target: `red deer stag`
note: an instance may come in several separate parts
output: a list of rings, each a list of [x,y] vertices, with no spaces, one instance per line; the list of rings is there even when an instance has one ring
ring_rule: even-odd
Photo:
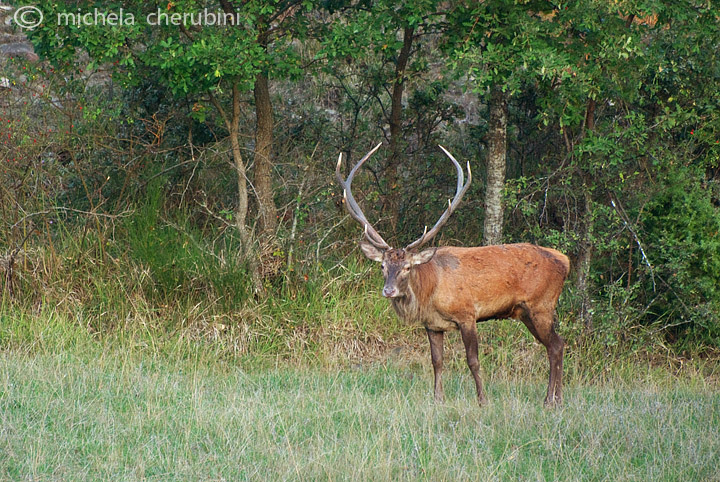
[[[440,247],[417,252],[418,248],[432,239],[457,207],[470,184],[472,176],[468,162],[468,178],[465,184],[463,169],[454,157],[440,146],[456,167],[458,178],[455,197],[433,227],[418,239],[401,249],[391,248],[367,220],[352,194],[351,185],[354,176],[361,166],[382,144],[378,144],[354,166],[345,181],[340,173],[342,153],[337,161],[336,176],[344,190],[344,201],[349,214],[363,226],[365,238],[359,246],[369,259],[381,263],[385,283],[382,294],[389,299],[400,318],[407,321],[419,321],[426,329],[429,340],[434,374],[434,396],[440,402],[444,396],[441,378],[443,367],[443,338],[446,331],[459,329],[466,351],[466,360],[475,382],[478,402],[482,405],[485,399],[479,372],[477,330],[476,323],[490,319],[514,318],[523,322],[535,338],[546,347],[550,366],[549,384],[545,404],[553,405],[561,402],[564,341],[554,330],[555,308],[569,270],[569,259],[557,250],[529,244],[513,244],[465,248],[461,247]]]

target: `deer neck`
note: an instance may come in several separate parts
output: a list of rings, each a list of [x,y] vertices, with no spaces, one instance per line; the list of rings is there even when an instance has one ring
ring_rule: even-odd
[[[430,262],[415,267],[410,274],[407,291],[406,295],[391,299],[393,307],[400,318],[405,321],[425,321],[430,303],[430,298],[435,287],[436,281],[435,269],[433,264]]]

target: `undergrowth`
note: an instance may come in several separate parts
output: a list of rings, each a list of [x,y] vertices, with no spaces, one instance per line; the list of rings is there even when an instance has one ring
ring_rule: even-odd
[[[421,325],[401,323],[379,291],[383,281],[376,267],[346,246],[344,254],[320,257],[317,263],[279,269],[266,279],[264,296],[256,296],[236,238],[228,226],[202,225],[189,212],[164,210],[160,187],[150,185],[145,200],[114,216],[57,216],[50,235],[29,237],[3,258],[0,286],[0,348],[12,350],[52,353],[73,345],[85,345],[91,355],[112,345],[183,358],[200,351],[212,359],[242,366],[293,365],[332,366],[371,363],[379,360],[398,359],[427,364],[427,340]],[[558,306],[558,332],[567,340],[565,370],[567,380],[594,382],[622,373],[627,377],[642,376],[637,367],[658,368],[673,374],[697,371],[714,383],[717,351],[699,344],[694,351],[678,351],[668,344],[658,327],[634,324],[633,314],[624,312],[621,303],[598,305],[595,328],[590,332],[576,320],[576,297],[569,282]],[[544,378],[547,372],[546,353],[521,324],[513,321],[493,321],[479,324],[480,358],[487,377],[497,372]],[[446,342],[450,366],[466,371],[460,338],[452,334]],[[300,259],[312,259],[306,252]]]

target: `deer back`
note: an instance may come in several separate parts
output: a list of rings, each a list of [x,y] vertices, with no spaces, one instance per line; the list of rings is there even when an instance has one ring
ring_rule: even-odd
[[[394,307],[402,319],[418,319],[428,328],[445,331],[457,327],[457,323],[470,320],[477,321],[493,318],[513,317],[519,304],[538,311],[553,310],[569,270],[569,260],[565,255],[553,249],[527,244],[513,244],[470,248],[450,247],[440,247],[430,262],[413,267],[410,278],[410,296],[392,300]]]

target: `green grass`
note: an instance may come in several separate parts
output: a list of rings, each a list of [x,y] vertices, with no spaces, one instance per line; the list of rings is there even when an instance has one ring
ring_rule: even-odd
[[[212,256],[191,250],[161,290],[153,252],[108,245],[106,257],[89,252],[94,243],[67,237],[52,250],[27,251],[18,267],[13,297],[1,288],[0,309],[0,480],[679,480],[720,480],[720,374],[717,351],[690,353],[681,358],[666,345],[662,337],[640,329],[588,334],[577,324],[570,306],[561,306],[559,332],[568,340],[565,362],[565,405],[552,411],[542,408],[548,367],[545,352],[519,322],[506,321],[479,324],[480,358],[489,405],[478,408],[458,334],[446,337],[445,404],[433,403],[428,345],[422,328],[402,324],[379,294],[381,276],[362,263],[326,270],[320,265],[307,280],[271,288],[267,299],[233,299],[211,281]],[[163,236],[177,253],[188,236],[178,245],[160,228],[152,236]],[[242,270],[231,268],[226,288]]]
[[[602,383],[568,382],[563,407],[552,410],[543,409],[545,365],[538,369],[537,377],[516,376],[505,370],[485,374],[489,405],[476,407],[469,376],[459,357],[451,357],[446,376],[446,403],[432,403],[429,363],[398,359],[345,367],[293,366],[279,362],[277,367],[243,369],[238,364],[219,362],[199,346],[180,344],[162,353],[144,343],[77,343],[71,336],[62,347],[3,350],[0,360],[0,480],[348,480],[715,480],[720,478],[720,397],[715,386],[701,377],[674,377],[665,371],[637,370],[639,381],[620,375]]]

